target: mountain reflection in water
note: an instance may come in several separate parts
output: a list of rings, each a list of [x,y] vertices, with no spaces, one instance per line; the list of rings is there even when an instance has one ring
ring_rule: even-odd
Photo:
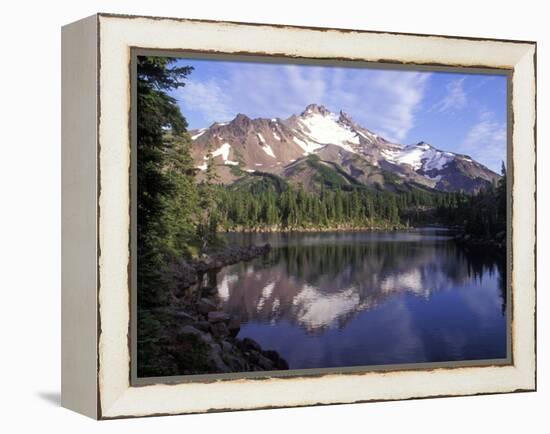
[[[224,268],[216,276],[218,292],[224,310],[241,318],[242,326],[238,337],[250,337],[259,342],[263,348],[277,350],[289,363],[290,369],[505,358],[506,354],[506,317],[505,258],[482,249],[465,251],[454,244],[446,231],[437,228],[404,232],[352,232],[273,234],[228,234],[231,243],[272,243],[273,249],[266,257]]]

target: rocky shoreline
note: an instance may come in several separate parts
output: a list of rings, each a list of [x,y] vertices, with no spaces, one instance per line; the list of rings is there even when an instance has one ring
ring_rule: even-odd
[[[272,249],[269,243],[259,246],[254,245],[244,246],[229,246],[220,251],[202,257],[179,261],[172,264],[168,271],[171,281],[177,282],[178,288],[185,289],[193,285],[197,284],[204,274],[214,270],[218,270],[223,267],[245,261],[249,261],[257,257],[263,256]]]
[[[222,267],[262,256],[269,252],[270,245],[261,246],[231,247],[206,257],[177,265],[178,289],[177,294],[172,294],[172,302],[167,306],[160,306],[148,309],[141,309],[138,313],[138,337],[138,356],[141,360],[138,364],[138,375],[144,377],[218,373],[283,370],[289,369],[288,364],[276,351],[263,349],[258,343],[249,338],[237,338],[241,324],[240,318],[232,316],[221,310],[216,287],[204,283],[205,273],[215,273]],[[187,285],[184,290],[180,289],[182,285]]]

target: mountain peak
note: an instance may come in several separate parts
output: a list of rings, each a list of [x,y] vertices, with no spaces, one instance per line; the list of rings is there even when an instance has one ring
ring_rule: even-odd
[[[435,149],[432,145],[424,141],[421,141],[415,144],[409,146],[411,147],[425,149],[425,150],[430,149]]]
[[[236,115],[236,116],[230,123],[231,128],[241,131],[244,133],[248,132],[251,127],[253,123],[252,119],[247,116],[247,115],[240,113]]]
[[[235,118],[231,121],[232,124],[239,125],[246,125],[250,124],[252,120],[247,115],[240,113],[238,113]]]
[[[319,114],[325,116],[330,114],[331,113],[325,106],[313,103],[314,104],[309,104],[302,113],[301,115],[303,116],[311,114]]]
[[[246,115],[241,113],[238,113],[234,119],[234,120],[238,121],[249,120],[251,119]]]

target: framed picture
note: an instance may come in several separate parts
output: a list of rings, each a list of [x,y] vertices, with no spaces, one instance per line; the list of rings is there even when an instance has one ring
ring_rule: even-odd
[[[529,42],[99,14],[63,27],[63,179],[62,404],[97,419],[526,391],[536,390],[535,294],[535,212],[536,44]]]

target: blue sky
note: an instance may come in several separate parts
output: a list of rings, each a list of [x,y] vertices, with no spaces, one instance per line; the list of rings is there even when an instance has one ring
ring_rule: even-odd
[[[500,173],[501,162],[506,159],[506,77],[501,75],[467,74],[303,65],[279,64],[214,60],[178,59],[178,65],[192,65],[195,69],[188,77],[186,86],[173,92],[191,129],[207,127],[216,121],[228,121],[241,112],[251,117],[282,118],[301,113],[307,104],[314,103],[321,104],[335,112],[342,110],[350,115],[361,125],[390,140],[405,144],[425,141],[440,149],[467,154],[493,170]]]

